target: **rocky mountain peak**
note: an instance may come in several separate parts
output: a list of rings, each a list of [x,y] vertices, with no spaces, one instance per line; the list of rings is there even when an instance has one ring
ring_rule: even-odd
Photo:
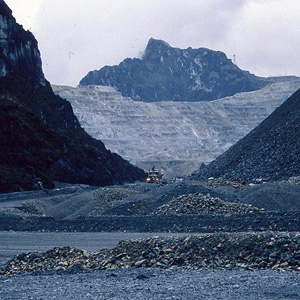
[[[259,89],[266,85],[268,81],[240,69],[228,59],[224,53],[203,48],[195,49],[190,48],[184,49],[171,47],[167,42],[151,38],[141,59],[133,58],[135,59],[127,58],[117,66],[107,66],[97,71],[89,72],[80,82],[80,86],[93,85],[101,85],[113,87],[126,97],[130,97],[134,100],[147,102],[168,101],[207,101],[233,95],[239,92],[251,91]]]
[[[145,52],[142,59],[148,59],[148,58],[160,56],[164,54],[169,50],[171,49],[171,46],[166,42],[165,41],[152,38],[150,38],[147,45]]]

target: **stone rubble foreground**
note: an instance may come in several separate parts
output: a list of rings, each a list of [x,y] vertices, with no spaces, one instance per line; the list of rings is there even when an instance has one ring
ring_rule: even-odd
[[[9,261],[5,267],[0,270],[0,275],[5,276],[15,273],[26,272],[61,271],[88,271],[127,268],[162,268],[166,269],[183,268],[191,269],[212,268],[221,268],[230,269],[234,268],[251,269],[277,269],[300,270],[300,233],[274,232],[253,232],[251,233],[220,233],[206,234],[184,237],[158,237],[129,241],[122,241],[115,247],[111,249],[102,249],[98,252],[92,253],[74,248],[68,247],[59,248],[57,247],[42,253],[34,252],[19,255]]]

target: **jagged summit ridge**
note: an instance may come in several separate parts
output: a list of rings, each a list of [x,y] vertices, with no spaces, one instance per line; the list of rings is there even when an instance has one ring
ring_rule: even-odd
[[[142,57],[142,59],[147,59],[148,56],[155,55],[161,55],[169,50],[170,50],[171,46],[166,42],[162,40],[158,40],[153,38],[149,38],[151,39],[149,40],[146,48],[144,53]]]
[[[194,49],[190,47],[186,49],[175,48],[170,46],[167,42],[151,38],[141,59],[135,58],[127,58],[116,66],[106,66],[97,71],[89,72],[80,82],[80,86],[93,85],[104,85],[113,87],[127,97],[131,97],[133,100],[149,102],[164,101],[207,101],[233,95],[239,92],[243,92],[255,90],[261,88],[267,84],[268,80],[256,77],[256,76],[240,69],[222,52],[204,48]]]
[[[150,48],[157,47],[161,48],[163,47],[167,49],[170,48],[172,48],[169,43],[168,43],[165,41],[159,39],[151,38],[150,38],[147,45],[146,50],[146,51],[152,49]]]

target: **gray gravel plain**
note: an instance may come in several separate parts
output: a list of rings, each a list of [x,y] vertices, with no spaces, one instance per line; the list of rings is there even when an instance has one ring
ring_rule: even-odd
[[[13,299],[76,299],[128,299],[132,300],[139,299],[204,299],[249,300],[268,299],[272,300],[283,299],[300,299],[300,272],[295,271],[259,270],[241,270],[203,269],[198,270],[180,269],[142,269],[123,269],[81,273],[31,273],[8,276],[0,278],[0,299],[6,300]],[[270,197],[262,197],[261,188],[266,195],[267,185],[263,185],[239,192],[226,187],[211,188],[192,183],[181,183],[174,186],[150,186],[141,184],[133,187],[142,193],[131,199],[133,203],[118,200],[120,205],[112,208],[115,215],[128,212],[126,216],[114,217],[122,230],[129,229],[118,223],[126,217],[132,219],[132,223],[144,218],[146,223],[148,216],[141,215],[135,216],[146,202],[149,205],[143,214],[151,213],[155,208],[168,202],[173,198],[183,194],[199,192],[207,193],[228,201],[254,204],[260,207],[265,207],[265,202],[270,203]],[[77,219],[70,233],[46,232],[34,232],[37,227],[33,224],[31,233],[1,232],[0,237],[0,257],[5,260],[17,253],[37,250],[41,251],[56,246],[61,246],[75,242],[75,246],[93,251],[100,247],[111,247],[120,239],[130,238],[122,233],[113,241],[107,238],[108,234],[102,233],[105,245],[100,245],[100,236],[96,233],[75,233],[80,229],[82,224]],[[82,186],[64,188],[51,191],[38,191],[39,196],[34,192],[28,192],[0,196],[0,210],[5,217],[7,212],[11,218],[0,220],[1,225],[7,225],[7,220],[12,222],[13,226],[20,225],[22,230],[29,230],[24,227],[26,216],[36,215],[32,208],[38,208],[47,215],[48,210],[42,211],[50,203],[58,204],[60,208],[65,201],[74,200],[78,205],[83,202],[94,193],[94,189],[89,190]],[[258,226],[266,228],[275,220],[280,230],[293,231],[299,231],[298,214],[292,214],[288,208],[293,207],[295,201],[300,199],[292,196],[288,199],[282,197],[290,186],[284,186],[284,190],[279,193],[273,193],[276,197],[274,204],[270,209],[269,223],[263,224],[265,215],[253,218],[261,222]],[[95,231],[94,219],[82,220],[87,223],[89,231]],[[241,224],[255,226],[255,222],[250,221],[243,215]],[[179,224],[183,224],[184,217],[173,216],[174,222],[178,220]],[[216,223],[212,216],[210,222],[222,225],[228,219],[220,220],[223,222]],[[54,224],[61,222],[73,222],[73,220],[53,220]],[[102,217],[105,222],[112,221],[105,213]],[[165,225],[158,222],[156,227],[162,231]],[[49,219],[51,224],[45,228],[51,231],[56,231]],[[278,200],[283,199],[284,207],[278,207]],[[229,225],[234,226],[238,220],[232,216],[233,220]],[[280,225],[283,221],[293,225],[292,230],[286,224]],[[201,220],[190,217],[195,224]],[[279,210],[281,214],[277,215],[272,212]],[[33,217],[33,223],[41,218],[39,214],[36,221]],[[16,206],[27,209],[21,211]],[[260,190],[256,197],[255,190]],[[18,219],[22,224],[15,223]]]
[[[150,269],[121,269],[73,274],[62,274],[18,275],[0,278],[0,299],[20,299],[24,300],[35,299],[70,299],[75,300],[84,299],[131,300],[140,299],[163,300],[172,299],[182,300],[201,299],[208,300],[212,299],[249,300],[268,299],[272,300],[283,299],[291,300],[300,299],[300,273],[286,271],[264,270],[209,270],[205,269],[199,270],[188,270],[184,269],[172,270]]]

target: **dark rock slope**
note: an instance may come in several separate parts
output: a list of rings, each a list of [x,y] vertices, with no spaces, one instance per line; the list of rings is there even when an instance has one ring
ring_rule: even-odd
[[[233,95],[239,92],[243,92],[255,90],[263,87],[267,83],[266,81],[238,68],[224,53],[217,51],[213,51],[205,48],[195,49],[190,48],[186,49],[173,48],[165,42],[151,38],[149,41],[142,59],[135,58],[133,59],[127,58],[117,66],[106,66],[99,70],[90,72],[80,81],[80,85],[102,85],[111,86],[121,92],[123,96],[131,97],[134,100],[146,101],[150,102],[167,100],[174,101],[204,101],[211,100]]]
[[[247,182],[257,179],[279,180],[300,175],[300,90],[298,90],[278,108],[264,121],[246,136],[234,145],[227,151],[211,163],[204,169],[194,174],[193,177],[199,179],[205,177],[223,177],[234,180]]]
[[[144,171],[134,167],[117,155],[112,153],[105,148],[103,143],[92,138],[81,128],[77,119],[74,114],[70,104],[54,94],[49,84],[45,79],[42,71],[40,55],[37,47],[37,43],[32,34],[23,30],[22,26],[18,25],[4,1],[0,1],[1,40],[0,45],[0,178],[0,192],[5,192],[34,189],[42,185],[47,188],[53,187],[53,180],[72,183],[82,183],[94,185],[107,185],[116,183],[131,182],[145,177]]]

